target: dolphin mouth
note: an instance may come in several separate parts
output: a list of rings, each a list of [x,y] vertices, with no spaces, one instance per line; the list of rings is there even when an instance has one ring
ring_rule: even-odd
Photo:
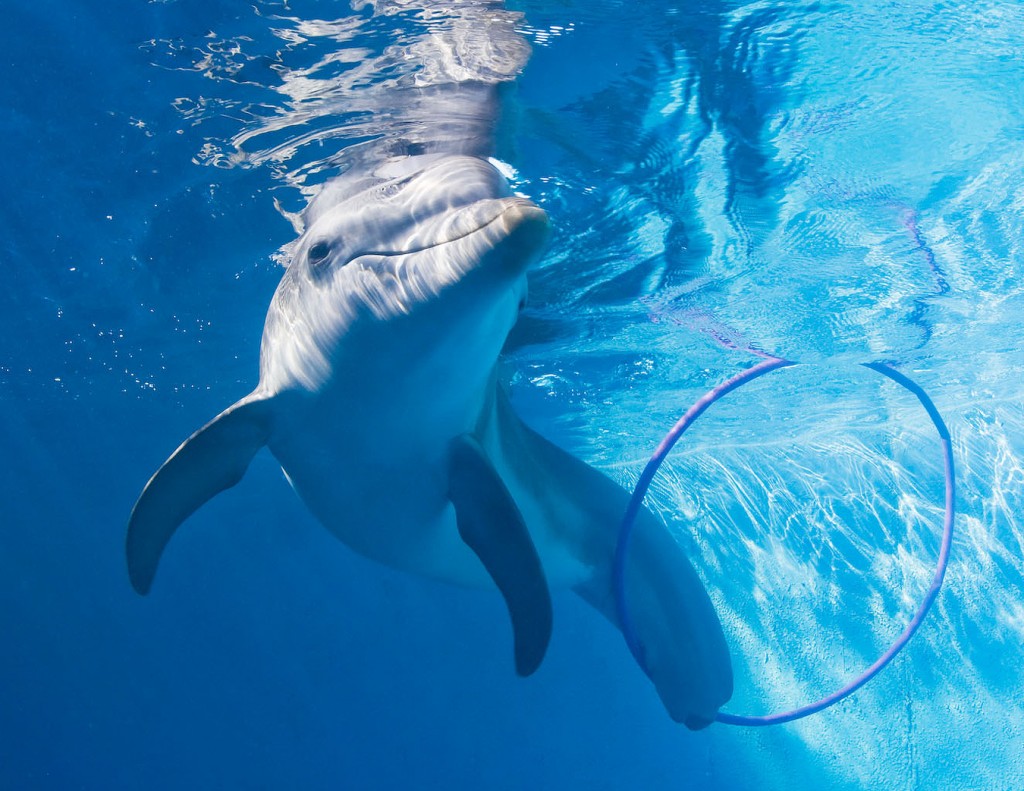
[[[495,247],[523,227],[534,226],[546,233],[549,222],[546,212],[527,198],[515,197],[484,199],[453,210],[443,218],[419,227],[404,246],[395,250],[364,250],[356,258],[369,257],[390,258],[408,256],[457,244],[482,233],[489,235],[488,244]]]
[[[546,226],[548,222],[546,213],[530,200],[524,198],[515,197],[511,198],[487,199],[468,205],[454,212],[442,221],[439,231],[448,231],[446,238],[422,245],[417,249],[403,251],[409,253],[441,247],[445,245],[457,243],[469,237],[482,232],[494,232],[494,238],[490,241],[495,244],[514,233],[521,225],[532,222],[539,222]]]
[[[457,243],[470,237],[482,234],[487,236],[489,246],[495,250],[514,239],[520,255],[528,260],[540,249],[547,238],[549,230],[549,221],[546,212],[531,201],[524,198],[515,197],[499,199],[500,206],[497,214],[476,228],[451,239],[443,244]]]
[[[476,227],[462,227],[445,239],[430,247],[464,273],[479,268],[511,275],[523,273],[543,247],[549,235],[549,221],[546,212],[528,199],[516,197],[484,200],[454,214],[449,220],[457,225],[468,216]]]

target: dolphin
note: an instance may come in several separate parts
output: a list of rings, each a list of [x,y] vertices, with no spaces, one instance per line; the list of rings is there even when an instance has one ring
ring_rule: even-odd
[[[612,566],[618,527],[629,496],[613,481],[540,436],[515,415],[497,372],[498,356],[527,296],[527,267],[542,252],[549,221],[537,204],[514,194],[498,169],[488,160],[458,154],[398,157],[352,185],[333,187],[298,242],[270,305],[262,338],[259,386],[187,439],[150,479],[130,514],[126,556],[132,586],[143,595],[150,589],[162,552],[178,526],[208,499],[239,482],[254,455],[265,446],[277,458],[289,482],[319,522],[356,552],[392,567],[465,586],[499,588],[513,625],[515,669],[529,676],[542,662],[552,629],[551,588],[572,589],[618,627],[613,595]],[[729,652],[710,598],[684,553],[665,526],[644,510],[634,528],[626,580],[646,670],[670,715],[693,729],[707,725],[732,692]]]
[[[408,69],[390,82],[339,77],[337,105],[362,108],[379,120],[379,138],[348,148],[350,167],[323,186],[304,211],[264,324],[257,387],[187,439],[149,480],[130,514],[126,543],[129,579],[140,595],[149,592],[162,554],[177,528],[206,501],[240,481],[255,454],[265,446],[278,460],[289,482],[318,521],[354,551],[388,566],[459,585],[500,590],[511,618],[515,670],[527,677],[542,663],[553,625],[551,589],[572,589],[620,629],[613,582],[613,557],[628,494],[610,479],[536,433],[515,414],[498,373],[499,354],[526,301],[528,267],[543,251],[549,228],[545,211],[512,190],[496,161],[491,159],[499,84],[512,80],[528,55],[515,14],[485,0],[452,0],[422,35],[365,69]],[[723,630],[703,585],[670,531],[647,511],[641,511],[633,530],[624,583],[640,648],[641,663],[671,717],[693,729],[707,726],[732,693],[732,669]],[[368,0],[376,14],[404,13],[424,0]]]

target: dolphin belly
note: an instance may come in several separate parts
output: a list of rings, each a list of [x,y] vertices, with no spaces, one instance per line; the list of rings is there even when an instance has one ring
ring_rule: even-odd
[[[450,492],[449,447],[456,437],[472,432],[449,429],[444,439],[425,446],[413,438],[406,444],[393,425],[386,438],[380,435],[366,437],[352,428],[337,434],[325,432],[323,426],[311,426],[308,432],[292,430],[286,440],[268,443],[294,490],[322,525],[353,551],[388,566],[466,587],[493,588],[494,581],[460,534]],[[509,471],[510,460],[495,452],[495,466],[523,516],[552,588],[569,589],[587,580],[591,572],[565,532],[551,527],[554,522],[575,520],[566,507],[559,513],[532,496]],[[473,420],[462,427],[472,429]]]

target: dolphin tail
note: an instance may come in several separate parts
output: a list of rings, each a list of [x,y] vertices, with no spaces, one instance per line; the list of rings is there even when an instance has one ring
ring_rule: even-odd
[[[270,401],[251,394],[230,407],[188,438],[152,476],[134,506],[129,519],[126,541],[127,566],[131,583],[137,592],[144,595],[149,591],[162,553],[178,526],[209,499],[240,481],[256,452],[266,444],[270,431]]]
[[[640,660],[670,716],[694,730],[712,723],[719,708],[731,697],[733,680],[729,651],[720,622],[703,584],[683,550],[665,525],[645,509],[641,509],[633,530],[628,552],[625,580],[627,602],[642,650]],[[621,630],[613,586],[613,562],[620,526],[629,498],[628,493],[602,473],[569,454],[529,428],[514,413],[505,394],[499,389],[497,418],[507,442],[525,450],[527,455],[522,490],[532,490],[536,509],[548,511],[548,521],[556,525],[561,539],[591,571],[588,579],[573,590]]]
[[[653,682],[665,708],[673,719],[695,730],[711,725],[720,707],[732,696],[733,682],[730,656],[721,625],[707,592],[681,547],[665,526],[648,513],[643,513],[636,523],[630,543],[624,582],[627,603],[639,643],[639,661],[644,671]],[[576,592],[622,629],[615,603],[611,569],[598,568],[590,581],[576,588]]]

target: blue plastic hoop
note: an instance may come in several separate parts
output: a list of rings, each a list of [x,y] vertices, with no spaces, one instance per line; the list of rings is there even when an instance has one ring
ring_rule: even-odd
[[[717,712],[716,721],[732,725],[763,726],[793,721],[823,710],[853,693],[880,672],[912,638],[930,609],[941,587],[949,560],[955,514],[955,475],[951,441],[947,426],[931,399],[915,382],[884,363],[875,362],[862,365],[890,379],[915,395],[929,416],[938,433],[943,451],[945,482],[945,512],[939,557],[930,587],[909,624],[894,642],[875,662],[842,688],[814,702],[788,711],[765,715],[741,715]],[[737,388],[777,369],[798,364],[784,359],[769,357],[712,389],[694,403],[672,428],[658,446],[637,482],[621,523],[614,561],[613,580],[617,609],[624,636],[631,652],[640,665],[644,665],[635,626],[626,601],[624,577],[630,536],[641,505],[654,476],[678,439],[709,406]]]

